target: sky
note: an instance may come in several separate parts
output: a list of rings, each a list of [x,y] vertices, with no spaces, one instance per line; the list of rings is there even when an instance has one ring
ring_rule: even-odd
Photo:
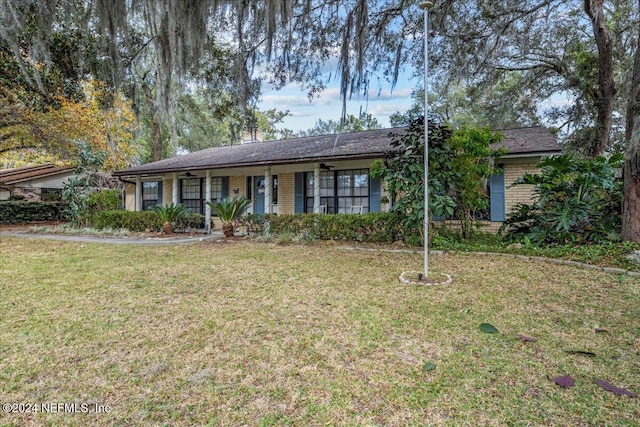
[[[298,84],[291,84],[278,91],[265,86],[258,106],[260,110],[266,110],[274,108],[281,111],[289,110],[290,116],[285,118],[278,128],[286,128],[294,131],[307,130],[314,127],[319,119],[336,121],[340,119],[342,111],[342,103],[340,96],[339,81],[333,80],[327,84],[326,89],[309,102],[306,90],[301,90]],[[391,85],[385,82],[381,83],[380,88],[373,84],[367,96],[352,97],[347,103],[347,114],[358,116],[361,111],[371,114],[383,127],[389,127],[389,116],[398,111],[403,112],[409,109],[412,103],[411,93],[418,84],[418,79],[408,77],[410,73],[406,72],[401,74],[396,87],[391,90]]]
[[[279,91],[265,85],[258,107],[263,111],[274,108],[280,111],[289,110],[290,115],[284,118],[283,122],[276,125],[280,129],[286,128],[296,132],[313,128],[319,119],[336,121],[340,119],[342,111],[342,105],[338,79],[327,82],[327,88],[309,102],[306,91],[302,89],[296,84],[289,84]],[[369,90],[368,99],[362,95],[358,97],[354,96],[347,104],[347,114],[358,116],[361,110],[374,116],[383,128],[390,127],[389,116],[397,111],[404,112],[410,108],[413,102],[411,95],[414,89],[422,86],[422,76],[410,77],[416,74],[412,69],[406,69],[401,71],[397,84],[392,91],[390,83],[381,82],[379,88],[377,83]],[[540,104],[540,113],[549,108],[564,106],[572,102],[571,97],[565,93],[559,93]],[[327,66],[326,76],[332,75]],[[545,123],[552,126],[558,123]]]

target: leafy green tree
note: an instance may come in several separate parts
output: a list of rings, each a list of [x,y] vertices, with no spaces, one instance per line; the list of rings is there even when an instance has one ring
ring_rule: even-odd
[[[80,160],[76,168],[75,173],[65,184],[62,193],[62,199],[66,204],[67,213],[73,225],[79,226],[85,214],[87,214],[91,206],[91,195],[99,184],[100,178],[99,173],[105,163],[106,157],[106,152],[102,151],[94,151],[88,143],[81,144],[80,155]]]
[[[565,244],[571,242],[600,242],[619,239],[621,194],[621,181],[615,179],[615,171],[622,163],[622,155],[615,155],[608,158],[600,156],[593,159],[577,157],[567,154],[546,158],[537,165],[540,169],[541,174],[526,174],[513,185],[529,184],[534,186],[535,202],[529,205],[519,204],[509,216],[502,227],[502,231],[506,230],[508,238],[522,241],[525,237],[535,244]]]
[[[493,129],[504,129],[540,125],[541,117],[537,109],[536,98],[532,94],[530,90],[524,89],[518,73],[503,73],[495,79],[492,85],[481,84],[477,85],[458,83],[445,84],[441,83],[434,85],[429,101],[430,109],[430,115],[440,121],[449,123],[456,128],[461,127],[487,126]],[[395,113],[390,116],[390,122],[392,126],[399,126],[406,125],[412,120],[422,115],[424,107],[424,89],[419,89],[412,94],[413,102],[408,111]],[[508,104],[504,99],[509,99]]]
[[[306,134],[311,136],[316,135],[321,135],[334,134],[342,132],[355,132],[359,131],[380,129],[382,127],[376,118],[369,113],[361,112],[358,117],[350,114],[346,116],[344,120],[324,120],[320,119],[316,122],[315,126],[307,131]]]
[[[448,125],[435,124],[431,122],[429,126],[429,201],[430,215],[435,215],[445,218],[454,218],[460,220],[463,235],[467,236],[472,232],[477,213],[488,208],[488,196],[484,193],[482,184],[494,173],[493,159],[503,155],[505,151],[492,149],[491,145],[500,141],[501,135],[493,132],[487,128],[465,128],[453,131]],[[408,230],[421,230],[424,219],[424,131],[423,118],[411,122],[406,132],[394,136],[392,144],[395,149],[389,153],[384,162],[377,162],[372,168],[372,176],[382,178],[387,182],[387,187],[392,203],[392,211],[401,212],[403,224]]]

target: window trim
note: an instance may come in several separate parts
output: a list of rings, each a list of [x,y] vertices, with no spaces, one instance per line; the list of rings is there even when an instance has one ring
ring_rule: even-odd
[[[142,210],[148,210],[157,205],[161,199],[160,198],[160,194],[162,182],[156,181],[142,181],[142,195],[141,193],[142,200]],[[155,184],[155,198],[145,199],[145,188],[151,184]]]
[[[332,195],[328,196],[321,196],[320,201],[320,206],[326,206],[326,213],[330,214],[351,213],[350,206],[355,206],[353,203],[349,206],[343,206],[345,212],[340,212],[341,200],[352,199],[366,199],[366,204],[354,204],[357,206],[363,206],[363,213],[370,213],[371,205],[371,178],[369,170],[365,168],[359,168],[355,169],[346,169],[330,171],[321,171],[321,184],[323,175],[331,175],[333,180],[333,185],[331,189]],[[314,178],[314,172],[307,171],[303,173],[303,212],[308,213],[314,213],[315,207],[314,205],[315,199],[314,195],[308,187],[309,178]],[[367,187],[366,196],[358,195],[353,195],[356,189],[355,184],[355,176],[364,174],[361,172],[366,172],[367,180]],[[350,184],[349,189],[350,195],[338,195],[339,183],[338,177],[346,172],[350,173]]]
[[[206,178],[199,177],[201,178],[180,178],[179,191],[179,197],[180,203],[184,205],[193,212],[204,215],[206,206]],[[214,205],[224,198],[225,191],[224,190],[224,177],[220,176],[211,177],[211,201]],[[184,196],[183,182],[188,180],[199,180],[199,199],[190,198],[185,200]],[[199,209],[197,212],[194,208],[186,206],[184,200],[191,201],[199,200]],[[214,188],[219,185],[219,191],[214,190]],[[219,197],[214,197],[214,193],[219,193]],[[219,180],[219,184],[213,182],[218,180]],[[212,216],[216,216],[215,215],[212,211]]]

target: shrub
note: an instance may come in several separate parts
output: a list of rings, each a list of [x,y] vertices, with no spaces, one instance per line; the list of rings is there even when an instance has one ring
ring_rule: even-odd
[[[489,198],[484,194],[483,182],[496,172],[493,161],[504,154],[504,150],[492,150],[491,145],[503,139],[501,134],[492,132],[489,128],[465,128],[454,130],[448,125],[429,122],[428,126],[429,144],[429,203],[430,215],[436,215],[445,219],[455,218],[461,221],[461,229],[465,236],[471,235],[477,218],[489,208]],[[386,180],[389,197],[393,202],[392,211],[401,213],[403,224],[409,228],[423,230],[425,217],[424,188],[424,119],[420,118],[411,122],[407,130],[400,134],[392,135],[392,151],[386,154],[384,161],[375,161],[371,169],[372,176]]]
[[[29,202],[20,200],[10,201],[4,201],[0,202],[0,223],[23,223],[43,221],[64,221],[68,218],[65,213],[66,205],[61,202]]]
[[[571,242],[590,242],[601,243],[608,240],[616,240],[619,235],[621,223],[620,209],[621,203],[621,182],[615,180],[615,169],[621,162],[621,157],[616,155],[608,159],[601,157],[590,159],[575,158],[569,155],[561,155],[542,160],[538,165],[541,170],[541,174],[526,174],[513,185],[526,184],[534,185],[534,193],[538,199],[531,205],[519,204],[508,217],[500,231],[507,230],[507,239],[522,241],[525,237],[535,244],[563,244]]]
[[[417,229],[412,232],[404,229],[400,220],[400,215],[396,213],[369,213],[362,215],[350,215],[342,214],[334,215],[316,214],[270,215],[263,216],[255,215],[248,216],[243,223],[249,227],[253,225],[257,230],[264,231],[268,222],[268,232],[277,235],[289,235],[302,236],[309,239],[354,241],[375,243],[390,242],[401,240],[408,241],[413,233],[419,235]]]
[[[92,214],[88,219],[89,224],[96,229],[106,229],[104,228],[118,229],[125,228],[131,231],[144,231],[147,229],[158,231],[161,229],[163,224],[159,217],[153,211],[142,211],[138,212],[134,211],[116,210],[110,211],[103,211]]]
[[[197,213],[189,212],[184,215],[184,216],[180,218],[175,221],[175,229],[181,230],[185,230],[189,228],[193,229],[194,228],[204,228],[205,222],[205,216],[201,214]]]
[[[112,189],[103,189],[88,195],[88,203],[89,209],[93,212],[97,212],[107,210],[116,210],[121,207],[122,199],[121,200],[122,195],[120,190]]]
[[[263,214],[248,214],[240,219],[240,223],[244,226],[246,226],[248,231],[252,233],[261,233],[264,231],[265,217]]]

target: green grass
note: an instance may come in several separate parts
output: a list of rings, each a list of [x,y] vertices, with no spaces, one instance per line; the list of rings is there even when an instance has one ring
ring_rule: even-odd
[[[607,242],[599,244],[572,244],[540,247],[533,245],[520,245],[523,247],[515,247],[497,235],[488,233],[479,233],[466,240],[460,238],[453,233],[436,234],[431,243],[431,249],[451,251],[475,252],[496,252],[517,254],[569,260],[607,267],[614,267],[636,271],[640,271],[640,264],[626,258],[636,250],[640,250],[640,244],[628,242]]]
[[[422,254],[343,250],[325,245],[290,246],[237,242],[148,247],[2,238],[0,288],[0,402],[95,402],[111,407],[109,414],[0,414],[0,425],[84,426],[165,425],[259,425],[501,426],[506,425],[636,425],[640,416],[640,400],[616,395],[598,388],[592,377],[601,378],[626,389],[640,392],[640,279],[521,260],[454,254],[430,257],[433,270],[454,275],[452,286],[431,288],[401,285],[397,279],[402,270],[420,270]],[[561,389],[551,379],[567,373],[577,381],[573,389]],[[479,323],[492,322],[503,334],[491,335],[478,331]],[[515,332],[535,337],[539,341],[527,344],[513,338]],[[597,353],[595,358],[569,354],[565,350],[585,350]],[[427,373],[421,367],[429,360],[438,366]]]

